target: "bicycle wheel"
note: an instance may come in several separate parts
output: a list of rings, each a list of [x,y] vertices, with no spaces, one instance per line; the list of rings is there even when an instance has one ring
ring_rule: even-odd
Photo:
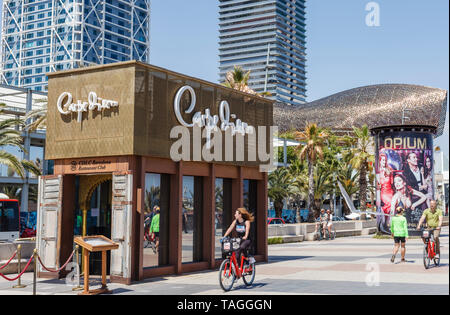
[[[429,269],[430,265],[430,260],[428,252],[428,250],[427,246],[424,247],[423,256],[423,261],[425,269]]]
[[[232,288],[236,277],[235,274],[234,268],[231,263],[230,259],[225,259],[222,263],[219,270],[219,282],[222,289],[226,292],[230,291]]]
[[[435,266],[438,266],[436,267],[440,266],[440,258],[435,258],[434,261]]]
[[[246,286],[251,286],[253,283],[255,279],[256,270],[255,269],[256,264],[254,262],[250,264],[248,268],[248,272],[243,274],[243,280]]]

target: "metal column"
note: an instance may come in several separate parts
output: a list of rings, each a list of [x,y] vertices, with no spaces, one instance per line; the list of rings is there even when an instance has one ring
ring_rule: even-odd
[[[29,185],[29,173],[26,169],[25,172],[24,183],[22,187],[21,202],[21,209],[26,212],[28,212],[28,207]],[[29,131],[25,129],[24,132],[24,146],[25,150],[24,152],[23,159],[28,160],[30,159],[31,138]],[[26,111],[28,114],[32,109],[32,90],[27,88]],[[29,124],[30,120],[26,120],[26,124]]]

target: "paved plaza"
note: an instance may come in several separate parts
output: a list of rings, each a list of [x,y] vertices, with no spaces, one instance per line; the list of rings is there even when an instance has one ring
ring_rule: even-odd
[[[399,255],[395,264],[390,263],[393,241],[388,239],[384,240],[375,239],[371,236],[344,238],[331,241],[295,243],[269,246],[269,264],[257,264],[257,272],[254,286],[247,288],[240,279],[231,292],[225,293],[220,289],[217,270],[179,276],[167,276],[144,281],[128,286],[116,284],[110,284],[113,294],[132,295],[261,295],[320,294],[352,294],[377,295],[416,294],[449,295],[449,228],[445,227],[442,233],[442,258],[440,267],[433,266],[428,270],[424,269],[422,258],[423,245],[420,239],[409,240],[407,247],[407,263],[400,263]],[[41,295],[56,295],[77,294],[62,280],[41,280],[37,284],[37,293]],[[12,284],[0,279],[0,295],[9,294],[20,294],[29,295],[32,291],[32,274],[28,273],[23,276],[23,283],[29,285],[24,289],[12,289]],[[91,286],[95,289],[94,279]]]

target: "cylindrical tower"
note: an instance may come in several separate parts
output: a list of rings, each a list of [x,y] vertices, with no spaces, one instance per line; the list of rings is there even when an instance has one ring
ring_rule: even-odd
[[[375,138],[376,156],[376,163],[375,167],[376,175],[378,224],[379,230],[390,235],[390,217],[395,215],[395,210],[399,207],[405,208],[405,214],[410,232],[413,235],[424,210],[430,207],[430,201],[434,199],[434,169],[433,140],[437,128],[429,126],[403,126],[394,126],[380,127],[372,129],[372,133]]]

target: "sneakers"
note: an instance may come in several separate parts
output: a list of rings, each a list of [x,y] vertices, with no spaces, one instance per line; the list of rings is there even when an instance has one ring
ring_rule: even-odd
[[[393,255],[391,259],[391,263],[394,263],[395,261],[395,255]]]

